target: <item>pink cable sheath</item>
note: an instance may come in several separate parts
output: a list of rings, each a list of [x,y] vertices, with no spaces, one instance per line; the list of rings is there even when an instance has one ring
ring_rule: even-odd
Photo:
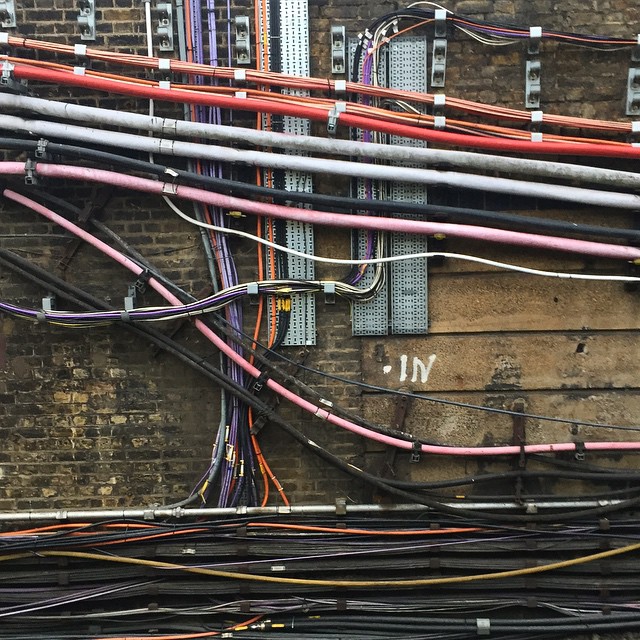
[[[237,210],[258,215],[336,227],[353,228],[422,234],[440,234],[494,243],[503,243],[537,249],[552,250],[630,261],[640,260],[640,248],[636,247],[549,236],[467,225],[358,215],[348,215],[247,200],[192,187],[184,186],[92,168],[42,163],[36,163],[35,172],[45,177],[64,178],[102,183],[133,190],[162,195],[169,195],[216,206],[229,210]],[[16,162],[0,163],[0,174],[20,174],[25,172],[25,164]]]
[[[413,449],[413,443],[373,431],[355,423],[339,417],[293,393],[275,381],[269,378],[266,383],[269,388],[297,406],[317,417],[361,436],[398,448],[408,450]],[[46,207],[18,193],[6,189],[2,192],[5,197],[34,211],[80,238],[137,275],[142,272],[142,268],[130,260],[126,256]],[[460,456],[478,456],[519,455],[524,448],[525,453],[543,453],[575,451],[576,443],[559,443],[517,446],[477,447],[462,447],[421,444],[421,451],[425,453]],[[196,319],[195,324],[198,330],[228,357],[239,365],[246,373],[255,378],[260,377],[260,371],[235,351],[223,340],[201,321]],[[640,442],[590,442],[583,445],[586,450],[640,450]],[[158,281],[151,276],[148,283],[153,289],[173,305],[181,306],[180,300]],[[12,164],[22,166],[22,163],[2,163],[3,165]],[[90,169],[86,171],[97,171]]]

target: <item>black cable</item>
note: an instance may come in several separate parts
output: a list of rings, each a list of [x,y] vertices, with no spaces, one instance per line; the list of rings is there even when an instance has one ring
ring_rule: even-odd
[[[520,231],[553,234],[562,233],[592,237],[607,237],[640,242],[640,230],[623,229],[591,225],[490,211],[467,208],[384,200],[365,200],[297,191],[287,191],[198,174],[180,169],[171,168],[171,181],[176,177],[186,184],[200,186],[223,194],[269,198],[282,205],[291,202],[311,204],[330,211],[397,213],[422,214],[428,219],[451,220]],[[167,166],[127,157],[99,150],[52,142],[48,142],[47,147],[52,153],[121,166],[162,177],[167,177]],[[29,140],[0,137],[0,147],[34,151],[39,143]],[[50,160],[56,162],[55,157]]]

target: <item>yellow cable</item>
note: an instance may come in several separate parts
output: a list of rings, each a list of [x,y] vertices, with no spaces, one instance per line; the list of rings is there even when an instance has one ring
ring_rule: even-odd
[[[608,558],[640,550],[640,542],[631,545],[590,555],[534,567],[499,572],[462,576],[406,580],[381,580],[377,581],[305,579],[255,575],[196,567],[191,567],[165,562],[81,552],[63,551],[42,551],[31,553],[22,553],[0,556],[0,562],[37,557],[63,557],[96,560],[164,569],[177,570],[202,575],[246,581],[315,586],[355,588],[382,587],[418,587],[465,583],[488,580],[494,580],[536,574],[574,566]]]

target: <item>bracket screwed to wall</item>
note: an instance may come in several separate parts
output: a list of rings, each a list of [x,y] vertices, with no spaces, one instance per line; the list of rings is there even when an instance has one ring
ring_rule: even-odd
[[[170,52],[174,51],[174,36],[173,13],[173,5],[169,2],[161,2],[157,4],[158,20],[158,25],[156,31],[159,38],[159,51]]]
[[[77,7],[78,5],[79,13],[77,20],[80,32],[81,40],[90,41],[96,41],[95,0],[78,0]]]
[[[0,25],[4,28],[16,28],[16,17],[15,4],[14,0],[0,0]]]

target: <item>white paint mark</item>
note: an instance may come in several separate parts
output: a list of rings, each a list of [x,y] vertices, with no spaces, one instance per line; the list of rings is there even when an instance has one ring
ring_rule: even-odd
[[[433,365],[436,359],[436,354],[431,354],[428,359],[428,364],[426,365],[418,358],[414,356],[412,362],[412,375],[411,382],[415,383],[418,379],[418,370],[420,373],[420,381],[423,385],[427,382]]]
[[[406,381],[407,377],[407,367],[408,357],[406,354],[402,354],[400,358],[401,366],[400,379],[399,377],[400,382],[402,382]]]
[[[383,372],[385,375],[390,373],[391,369],[392,371],[392,366],[390,365],[385,365],[383,368]]]

